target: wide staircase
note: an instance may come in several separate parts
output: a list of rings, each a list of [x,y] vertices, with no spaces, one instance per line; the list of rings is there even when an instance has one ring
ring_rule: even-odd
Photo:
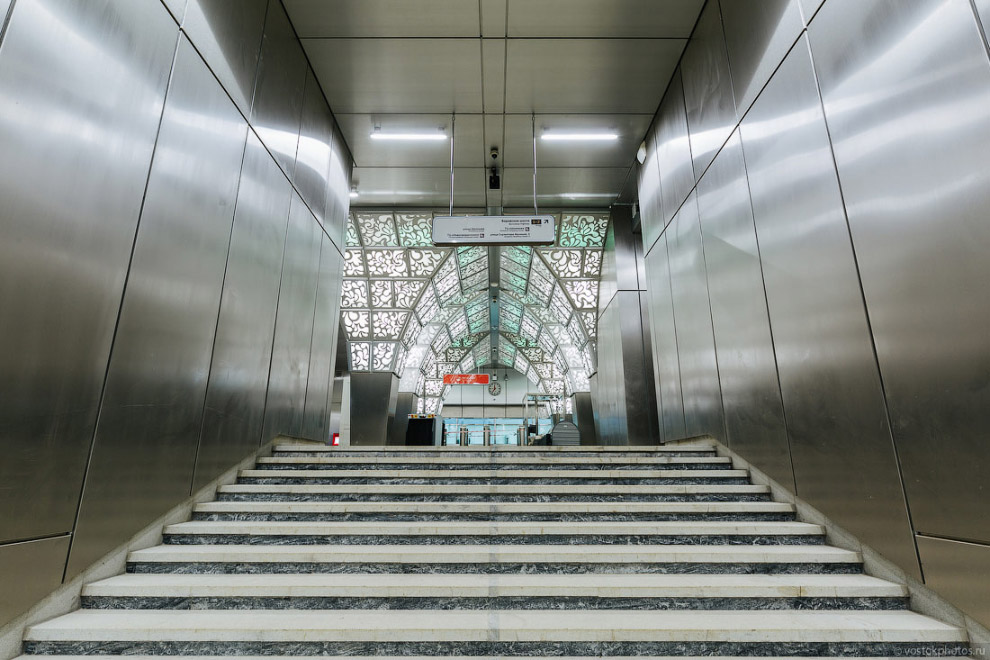
[[[82,593],[82,609],[29,628],[23,650],[28,655],[547,656],[917,656],[963,654],[968,650],[965,630],[910,611],[905,587],[863,574],[860,554],[825,544],[822,527],[797,521],[792,505],[772,501],[767,487],[755,485],[709,444],[697,443],[655,448],[334,448],[312,445],[282,445],[231,485],[219,488],[216,501],[196,506],[194,520],[165,527],[162,545],[131,553],[125,574],[88,585]]]

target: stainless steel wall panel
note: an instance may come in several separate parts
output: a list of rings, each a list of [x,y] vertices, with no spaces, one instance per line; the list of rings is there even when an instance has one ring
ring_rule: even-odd
[[[662,232],[665,225],[663,214],[660,173],[657,157],[657,143],[655,126],[649,132],[646,142],[646,159],[639,169],[638,196],[641,221],[642,242],[647,251],[651,249]]]
[[[390,431],[390,438],[387,444],[394,445],[405,445],[409,419],[407,415],[416,413],[416,395],[411,392],[398,392],[397,397],[396,410],[394,423]],[[446,406],[444,411],[446,414]]]
[[[318,280],[322,232],[319,225],[298,194],[292,193],[285,244],[266,408],[264,440],[279,434],[298,436],[302,435],[305,402]]]
[[[990,626],[990,600],[986,597],[990,590],[990,546],[922,536],[917,539],[919,552],[924,572],[926,585],[935,590],[985,626]]]
[[[724,429],[718,367],[716,359],[704,252],[699,221],[696,192],[692,194],[678,212],[668,232],[669,263],[677,340],[686,436],[709,434],[723,439]]]
[[[682,74],[685,104],[695,176],[699,179],[735,126],[736,115],[719,5],[716,0],[709,0],[702,12],[682,59],[680,67]]]
[[[662,235],[654,248],[647,257],[647,273],[650,278],[648,289],[650,296],[650,322],[654,360],[654,370],[660,417],[660,431],[665,441],[683,438],[685,434],[683,406],[680,390],[680,374],[678,353],[667,251],[667,235]]]
[[[955,538],[990,540],[990,516],[986,515],[990,445],[986,440],[987,412],[990,408],[990,332],[990,260],[986,259],[990,240],[990,170],[986,166],[986,145],[990,143],[990,69],[970,4],[962,0],[920,1],[880,0],[829,0],[808,29],[877,350],[904,481],[916,531]]]
[[[798,0],[800,1],[803,17],[806,25],[812,21],[816,13],[825,0]]]
[[[974,0],[974,2],[984,33],[985,38],[989,36],[987,33],[990,29],[990,0]]]
[[[329,396],[335,364],[337,341],[337,330],[339,326],[343,263],[343,258],[327,236],[323,234],[319,275],[306,395],[303,437],[324,441],[328,439]]]
[[[260,444],[275,322],[282,257],[290,199],[290,184],[254,133],[249,132],[242,170],[218,321],[193,487],[194,491],[209,482]]]
[[[174,20],[178,23],[182,22],[186,8],[187,0],[161,0],[170,13],[174,16]]]
[[[629,444],[658,444],[663,441],[662,432],[659,422],[659,393],[654,383],[654,362],[648,292],[643,290],[636,293],[629,291],[630,305],[635,303],[639,311],[638,317],[634,317],[631,312],[627,321],[633,328],[635,338],[625,345],[635,350],[624,353],[626,390],[632,394],[627,401],[626,414],[634,419],[630,429]]]
[[[351,373],[350,378],[350,417],[351,423],[350,436],[352,445],[384,445],[388,443],[391,426],[390,419],[394,419],[396,412],[398,389],[398,379],[393,373]]]
[[[641,237],[633,233],[633,224],[630,206],[614,205],[611,210],[610,217],[610,223],[614,231],[614,247],[615,279],[618,290],[633,291],[639,290],[638,263],[638,256],[637,247],[641,247]],[[604,269],[602,275],[603,280],[605,276]]]
[[[598,315],[602,315],[607,307],[613,299],[618,289],[616,255],[616,242],[614,222],[610,219],[603,245],[602,265],[600,271],[600,280],[598,302]]]
[[[328,180],[326,208],[324,223],[325,230],[342,254],[345,247],[345,227],[350,204],[351,172],[352,160],[339,128],[335,122],[333,130],[331,158]]]
[[[0,168],[0,375],[8,385],[0,399],[0,484],[0,540],[12,540],[69,532],[74,521],[122,290],[179,29],[160,4],[111,0],[39,0],[18,3],[0,50],[0,144],[4,145]]]
[[[333,126],[333,119],[321,89],[313,73],[309,71],[306,76],[305,91],[295,169],[293,178],[302,196],[319,222],[323,224],[325,219]]]
[[[804,25],[798,0],[720,0],[725,39],[737,115],[740,120],[803,30]]]
[[[841,197],[806,39],[802,37],[747,115],[741,129],[775,348],[798,494],[895,561],[917,575],[917,562],[896,466],[879,375],[875,361]]]
[[[681,71],[679,67],[672,77],[666,94],[659,107],[656,132],[657,136],[657,157],[660,174],[661,193],[663,209],[663,226],[668,225],[676,212],[691,191],[696,181],[693,165],[684,100]]]
[[[304,88],[307,72],[307,62],[280,0],[269,0],[251,118],[251,124],[288,176],[293,174],[299,137]]]
[[[61,582],[69,547],[69,535],[4,545],[0,545],[0,583],[3,587],[0,591],[0,625],[12,620],[27,610],[50,592],[59,587]]]
[[[259,60],[268,0],[189,0],[182,25],[183,29],[245,117],[250,117]]]
[[[597,435],[595,429],[595,423],[592,396],[590,392],[575,392],[573,396],[574,402],[574,414],[575,420],[578,425],[581,438],[581,445],[592,445],[597,444]]]
[[[0,0],[0,39],[2,39],[4,25],[7,18],[8,11],[10,8],[12,0]]]
[[[726,431],[726,442],[732,449],[749,458],[771,477],[792,490],[794,483],[764,289],[762,271],[740,138],[735,131],[698,184],[698,202],[707,268],[709,293]]]
[[[181,38],[164,111],[109,366],[106,386],[68,566],[68,575],[74,575],[189,494],[203,408],[247,127],[246,123],[187,40]]]

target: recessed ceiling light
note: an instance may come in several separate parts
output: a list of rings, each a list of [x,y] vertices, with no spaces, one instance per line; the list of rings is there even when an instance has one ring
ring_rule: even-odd
[[[541,139],[547,141],[610,141],[618,139],[618,134],[610,132],[565,133],[551,133],[542,133]]]
[[[433,131],[429,132],[398,132],[394,133],[388,132],[375,131],[370,134],[370,138],[376,140],[411,141],[439,141],[447,139],[447,135],[442,132]]]

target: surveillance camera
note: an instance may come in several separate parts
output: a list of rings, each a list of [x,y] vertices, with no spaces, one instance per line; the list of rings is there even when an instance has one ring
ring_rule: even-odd
[[[490,150],[490,155],[493,160],[497,159],[499,155],[499,151],[497,146],[493,146]]]

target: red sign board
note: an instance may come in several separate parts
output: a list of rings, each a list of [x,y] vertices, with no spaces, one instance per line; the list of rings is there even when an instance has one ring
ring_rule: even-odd
[[[488,385],[491,377],[487,374],[448,374],[443,377],[443,383],[446,385]]]

